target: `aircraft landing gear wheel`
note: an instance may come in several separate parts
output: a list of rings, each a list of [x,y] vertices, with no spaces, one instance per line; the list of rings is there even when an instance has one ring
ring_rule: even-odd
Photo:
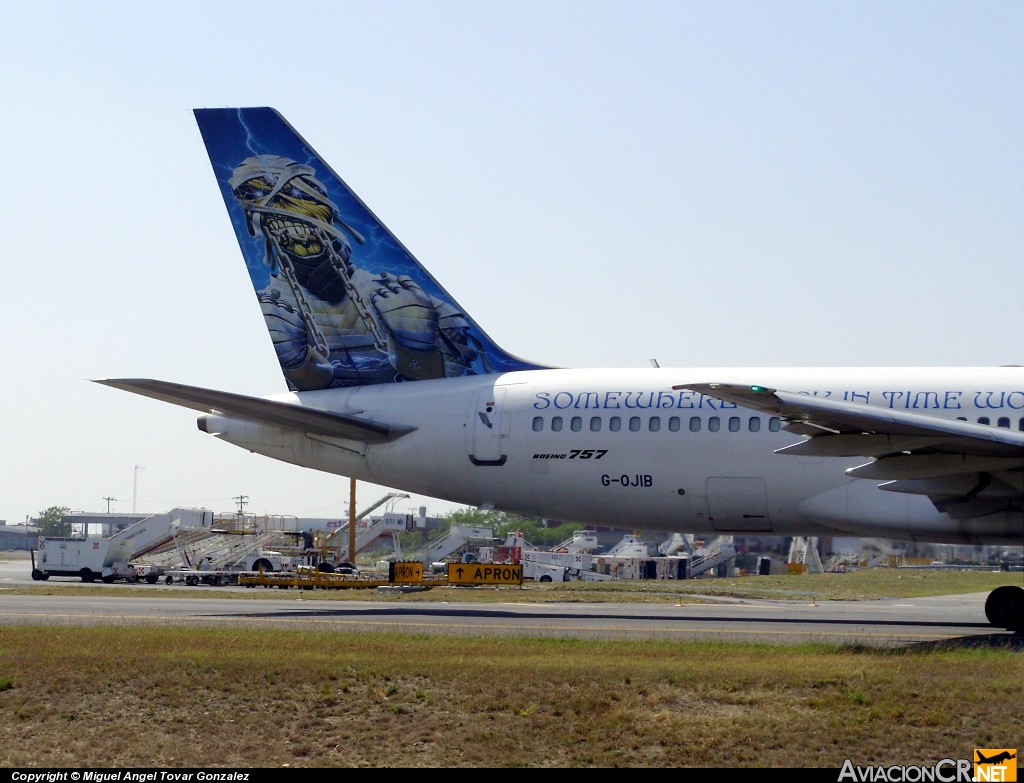
[[[985,604],[986,617],[993,626],[1015,631],[1024,631],[1024,588],[1010,585],[1005,585],[997,588],[990,593]]]

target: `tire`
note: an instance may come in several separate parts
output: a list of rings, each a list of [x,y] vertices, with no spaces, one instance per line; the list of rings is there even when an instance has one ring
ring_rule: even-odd
[[[101,581],[106,584],[111,584],[114,582],[116,577],[112,575],[101,576]]]
[[[79,575],[83,583],[90,583],[94,582],[96,578],[96,574],[88,568],[84,568],[80,570]]]
[[[44,579],[44,576],[42,571],[38,569],[32,569],[31,576],[32,580],[36,581],[40,581]]]
[[[144,577],[146,582],[151,585],[155,584],[158,580],[158,574],[155,572],[150,572]]]
[[[164,579],[166,585],[172,585],[174,582],[174,577],[169,574],[165,577],[165,581]]]
[[[549,583],[553,581],[551,576],[546,574],[540,577],[538,581],[542,583]]]
[[[262,568],[263,573],[272,573],[274,570],[272,563],[268,560],[264,558],[261,558],[254,562],[251,571],[259,572]]]
[[[1024,588],[1010,585],[1006,585],[997,588],[990,593],[985,604],[985,614],[990,623],[996,627],[1014,631],[1024,631]]]
[[[194,586],[198,585],[199,581],[198,577],[194,575],[190,575],[185,578],[186,585],[190,586]]]

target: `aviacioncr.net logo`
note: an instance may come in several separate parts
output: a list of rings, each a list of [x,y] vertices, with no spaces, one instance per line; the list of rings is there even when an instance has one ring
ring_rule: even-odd
[[[843,765],[838,778],[838,783],[937,783],[968,783],[972,781],[972,762],[967,759],[943,759],[931,766],[916,765],[868,766],[856,766],[848,758]]]
[[[974,753],[974,772],[973,781],[980,783],[1015,783],[1017,779],[1017,749],[979,749],[975,748]]]

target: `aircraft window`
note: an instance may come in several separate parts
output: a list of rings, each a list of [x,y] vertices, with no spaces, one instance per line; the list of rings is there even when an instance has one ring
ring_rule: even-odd
[[[720,427],[720,419],[716,416],[711,416],[708,421],[708,427],[709,431],[715,432],[719,431]]]
[[[690,418],[689,427],[690,432],[696,432],[700,431],[701,427],[701,421],[700,417],[694,416]]]
[[[633,432],[639,431],[641,426],[641,421],[639,417],[634,416],[630,418],[629,423],[629,430]]]
[[[756,432],[760,431],[761,421],[759,417],[751,417],[748,422],[748,428],[750,432]]]
[[[781,428],[781,420],[777,417],[771,417],[769,420],[769,430],[773,432],[778,432]]]
[[[573,416],[570,421],[570,427],[573,432],[577,432],[581,431],[582,427],[582,419],[578,416]]]
[[[543,417],[534,417],[532,424],[533,431],[538,432],[543,430]]]
[[[728,428],[730,432],[738,432],[740,429],[740,417],[730,417],[728,421]]]
[[[990,420],[989,417],[979,417],[978,422],[979,424],[988,425],[990,424]]]
[[[967,421],[967,418],[962,416],[958,417],[957,416],[957,420],[963,421]]]
[[[649,420],[649,430],[652,432],[656,432],[660,430],[661,425],[661,421],[660,417],[656,416],[652,416]]]
[[[601,430],[601,426],[602,422],[600,417],[595,416],[590,419],[590,430],[593,432],[597,432]]]
[[[680,428],[680,421],[679,417],[675,416],[670,417],[668,424],[668,429],[673,432],[678,432]]]
[[[558,416],[552,417],[551,426],[552,431],[558,432],[562,430],[563,424],[562,417]]]
[[[1010,419],[1007,417],[1000,417],[998,420],[998,427],[1005,428],[1009,429],[1010,425]]]
[[[1024,431],[1024,418],[1019,419],[1019,430]]]
[[[609,421],[609,430],[617,432],[621,429],[621,419],[617,416],[612,416]]]

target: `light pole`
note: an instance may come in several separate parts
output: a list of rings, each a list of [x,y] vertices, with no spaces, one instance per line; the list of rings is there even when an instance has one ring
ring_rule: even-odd
[[[137,464],[134,467],[133,491],[132,510],[132,514],[136,513],[137,489],[138,471],[145,468]]]

